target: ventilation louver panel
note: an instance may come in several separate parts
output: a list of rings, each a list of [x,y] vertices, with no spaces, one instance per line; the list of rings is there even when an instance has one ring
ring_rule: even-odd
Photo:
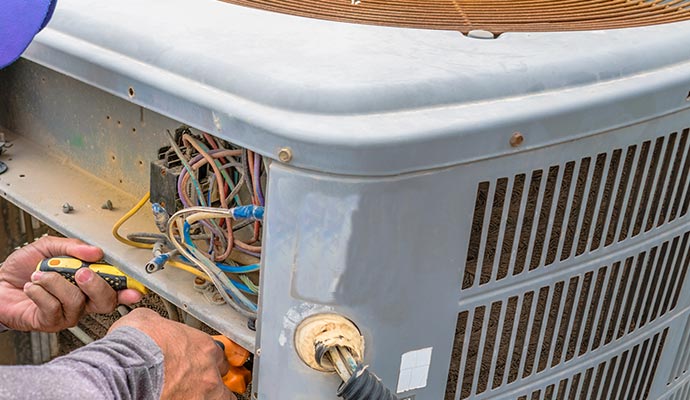
[[[545,0],[493,0],[489,1],[471,0],[299,0],[222,0],[230,3],[277,12],[320,19],[366,24],[428,29],[456,30],[466,33],[471,30],[482,29],[497,33],[509,32],[563,31],[609,29],[642,26],[690,20],[690,0],[659,1],[655,0],[629,1],[607,0],[580,1],[568,0],[553,1]]]
[[[690,141],[687,128],[680,133],[674,133],[622,149],[618,149],[543,169],[478,184],[473,220],[461,288],[468,289],[504,279],[604,248],[650,231],[654,228],[686,216],[690,203],[688,179],[690,170]]]
[[[456,385],[462,400],[510,384],[558,366],[631,335],[669,313],[676,307],[690,262],[690,231],[639,253],[593,270],[585,270],[568,278],[537,289],[469,309],[459,313],[448,381],[447,399],[454,399]]]
[[[622,400],[628,400],[632,399],[641,400],[647,399],[665,342],[668,329],[667,329],[640,343],[610,359],[560,382],[535,391],[528,395],[524,395],[517,398],[519,400]]]

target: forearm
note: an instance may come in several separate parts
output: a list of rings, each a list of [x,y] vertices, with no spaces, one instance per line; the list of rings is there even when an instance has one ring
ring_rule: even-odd
[[[22,366],[0,367],[0,399],[20,399],[29,398],[37,400],[45,399],[70,400],[79,398],[136,400],[141,399],[160,399],[163,382],[163,356],[157,345],[148,336],[133,328],[125,327],[114,331],[105,338],[43,365],[37,366]]]

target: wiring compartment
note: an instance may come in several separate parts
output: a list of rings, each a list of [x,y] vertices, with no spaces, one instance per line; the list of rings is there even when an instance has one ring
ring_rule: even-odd
[[[8,172],[0,176],[0,194],[66,236],[76,237],[103,248],[107,261],[115,265],[160,295],[249,350],[254,352],[255,332],[248,328],[246,319],[228,307],[222,307],[208,303],[193,289],[193,275],[169,267],[155,275],[147,274],[143,267],[150,258],[150,252],[130,248],[116,241],[106,227],[112,226],[125,210],[136,202],[132,195],[105,182],[72,165],[53,157],[47,157],[41,147],[20,136],[8,134],[13,146],[3,158],[10,168]],[[128,222],[128,229],[147,231],[157,230],[153,221],[148,215],[133,215]],[[60,199],[69,199],[75,210],[68,214],[61,213],[60,204],[65,201]],[[110,199],[118,212],[102,209],[101,205],[105,197]]]

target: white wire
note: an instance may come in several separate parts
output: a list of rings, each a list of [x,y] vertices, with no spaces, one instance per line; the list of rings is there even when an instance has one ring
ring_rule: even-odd
[[[182,220],[181,216],[191,212],[213,212],[216,214],[225,215],[224,210],[214,209],[206,207],[191,207],[177,212],[168,220],[168,235],[170,241],[181,254],[208,275],[214,285],[223,298],[234,310],[247,317],[252,318],[256,317],[256,312],[246,310],[235,301],[226,293],[225,288],[229,289],[236,297],[242,301],[249,301],[230,281],[224,273],[210,260],[197,249],[189,247],[178,241],[174,233],[174,228],[176,225],[181,239],[185,236],[180,224]]]

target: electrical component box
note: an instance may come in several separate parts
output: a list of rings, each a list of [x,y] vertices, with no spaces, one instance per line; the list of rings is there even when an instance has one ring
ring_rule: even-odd
[[[429,400],[582,398],[587,399],[684,399],[690,388],[690,293],[687,289],[690,258],[690,22],[587,31],[545,32],[502,31],[501,35],[462,34],[458,31],[383,27],[297,17],[208,0],[164,0],[104,2],[93,0],[61,0],[53,21],[26,52],[24,59],[0,74],[0,125],[15,145],[0,157],[10,168],[0,178],[2,194],[61,231],[103,247],[110,262],[255,354],[252,396],[259,399],[334,399],[342,377],[319,371],[300,357],[294,335],[303,322],[320,315],[338,315],[351,322],[363,339],[361,359],[399,399]],[[142,270],[151,255],[116,243],[107,228],[145,192],[169,204],[179,166],[158,151],[169,144],[165,132],[183,124],[263,156],[267,173],[256,332],[248,327],[246,318],[228,307],[210,304],[191,286],[189,274],[169,267],[151,276]],[[155,230],[150,216],[140,214],[127,225],[130,230]],[[70,198],[75,212],[63,215],[58,207]],[[107,196],[120,213],[99,208]]]
[[[181,164],[178,159],[175,166],[172,160],[167,158],[168,154],[164,153],[158,155],[164,158],[151,162],[150,186],[152,202],[161,204],[165,208],[173,212],[176,211],[182,207],[177,194],[177,181],[182,168]]]
[[[158,150],[158,158],[150,163],[150,181],[149,185],[151,198],[151,203],[157,203],[164,207],[169,213],[173,213],[182,208],[178,195],[178,179],[182,170],[183,166],[177,155],[173,151],[169,145]],[[207,176],[207,168],[201,168],[199,172],[199,179],[204,184]]]

